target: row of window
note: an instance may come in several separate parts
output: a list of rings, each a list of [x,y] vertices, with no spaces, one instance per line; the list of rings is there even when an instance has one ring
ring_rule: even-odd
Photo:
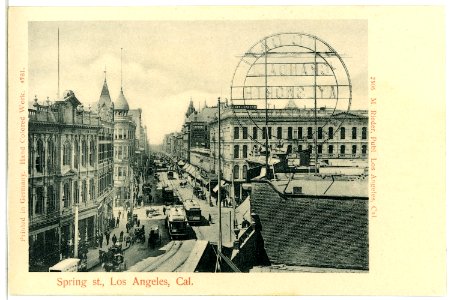
[[[298,127],[297,130],[293,130],[293,127],[288,127],[287,132],[285,139],[292,140],[296,134],[298,139],[304,139],[303,131],[303,127]],[[268,126],[266,131],[265,128],[260,129],[261,133],[261,138],[265,140],[268,135],[268,139],[273,138],[272,131],[272,127]],[[328,127],[327,132],[327,139],[333,139],[336,132],[333,127]],[[323,131],[324,127],[318,127],[317,134],[317,139],[323,139],[325,135]],[[242,127],[242,139],[249,139],[248,127]],[[346,139],[346,128],[341,126],[339,131],[340,139]],[[283,139],[282,131],[282,127],[277,127],[275,139]],[[256,127],[252,127],[252,139],[257,140],[258,138],[258,133],[259,129]],[[357,134],[358,130],[357,127],[351,127],[351,139],[357,139]],[[234,127],[234,139],[240,139],[240,127]],[[313,139],[313,127],[307,127],[307,139]],[[361,127],[361,139],[367,139],[367,127]]]
[[[77,180],[73,184],[73,199],[72,196],[72,188],[69,182],[64,183],[63,188],[63,205],[66,209],[71,206],[73,201],[74,205],[79,203],[80,192],[79,187]],[[87,180],[83,180],[81,186],[82,184],[81,193],[81,200],[84,204],[87,200],[87,192],[88,194],[87,185]],[[95,199],[96,196],[95,193],[94,179],[90,179],[89,186],[89,195],[90,199]]]
[[[99,152],[98,154],[99,158],[99,162],[101,163],[106,160],[114,158],[113,157],[113,144],[109,143],[107,144],[99,144]]]
[[[118,129],[114,129],[114,139],[118,140],[119,139],[134,139],[134,131],[132,130],[128,130],[124,128],[116,128]]]
[[[241,173],[240,171],[240,167],[239,165],[235,165],[233,168],[233,175],[234,179],[242,179],[246,179],[248,168],[248,166],[247,165],[243,165]],[[241,178],[240,178],[240,174],[242,175]]]
[[[85,168],[88,162],[90,166],[94,166],[95,162],[95,143],[92,141],[89,142],[89,153],[88,150],[88,144],[84,139],[81,143],[81,150],[80,152],[79,144],[76,139],[73,144],[74,152],[71,145],[68,140],[63,146],[63,165],[70,166],[73,158],[73,167],[78,168],[81,158],[81,165]]]
[[[35,191],[36,199],[35,205],[33,205],[33,193],[31,187],[29,193],[29,214],[31,215],[32,211],[35,214],[42,214],[46,212],[48,213],[56,211],[56,192],[53,185],[49,185],[45,187],[42,186],[36,187]],[[47,188],[47,203],[45,203],[45,193],[44,189]],[[45,204],[47,209],[45,212]]]
[[[248,146],[243,144],[242,148],[241,157],[240,156],[240,149],[239,145],[234,145],[233,156],[233,158],[246,158],[248,157]],[[346,145],[340,145],[339,149],[339,153],[342,154],[349,154]],[[300,152],[308,149],[311,153],[314,146],[310,145],[309,144],[307,149],[303,149],[303,145],[299,145],[297,151],[298,152]],[[330,154],[334,154],[335,152],[334,145],[328,145],[327,148],[327,153]],[[361,148],[361,154],[366,156],[367,152],[367,145],[362,145]],[[357,145],[352,145],[350,151],[351,149],[351,154],[357,155]],[[317,145],[317,150],[318,154],[322,154],[323,152],[323,145]],[[292,153],[293,149],[292,145],[288,145],[287,148],[287,153]],[[256,147],[255,145],[254,148]],[[256,150],[255,148],[254,151]]]
[[[116,180],[118,180],[124,177],[127,177],[127,173],[128,169],[127,167],[117,166],[116,168],[115,166],[114,176]]]
[[[114,148],[114,157],[117,159],[128,159],[133,154],[132,151],[132,147],[128,145],[116,145]]]

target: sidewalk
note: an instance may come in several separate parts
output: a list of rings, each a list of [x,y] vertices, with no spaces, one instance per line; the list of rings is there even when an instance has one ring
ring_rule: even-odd
[[[99,250],[108,251],[108,249],[113,244],[111,240],[114,234],[115,234],[119,241],[120,232],[123,231],[125,237],[126,233],[126,225],[127,219],[125,214],[125,217],[121,207],[115,207],[112,212],[116,218],[118,215],[118,211],[121,210],[121,216],[118,228],[113,228],[110,232],[110,236],[109,245],[106,245],[106,238],[103,234],[103,247],[98,247],[95,249],[89,249],[87,255],[87,269],[89,270],[99,265],[100,263],[99,254]],[[130,245],[126,248],[122,248],[125,250],[131,246]],[[125,240],[122,245],[125,246]]]

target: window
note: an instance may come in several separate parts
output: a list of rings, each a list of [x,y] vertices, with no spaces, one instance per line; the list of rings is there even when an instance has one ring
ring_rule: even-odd
[[[233,169],[233,173],[234,179],[239,179],[240,172],[239,167],[238,165],[235,165]]]
[[[312,152],[312,148],[313,149],[312,145],[308,145],[308,151],[311,155]]]
[[[329,154],[333,154],[333,149],[334,151],[333,147],[334,149],[333,145],[329,145],[328,148],[328,152]]]
[[[36,199],[35,210],[35,214],[40,214],[44,213],[44,188],[42,187],[37,187],[36,190]]]
[[[282,139],[282,127],[277,127],[277,139]]]
[[[357,146],[356,145],[352,145],[352,154],[355,155],[356,155],[357,151]]]
[[[234,158],[239,158],[239,147],[240,146],[236,145],[234,147]]]
[[[81,156],[82,154],[81,162],[83,167],[85,167],[87,163],[87,153],[88,149],[87,148],[87,144],[85,140],[83,140],[82,143],[82,151]]]
[[[288,140],[292,140],[293,138],[293,129],[292,127],[288,127],[288,131],[287,136]]]
[[[322,145],[317,145],[317,152],[318,154],[322,154],[322,149],[323,149]]]
[[[48,152],[48,163],[47,167],[50,173],[51,172],[52,172],[55,166],[56,154],[56,152],[53,141],[49,139],[48,144],[47,150]]]
[[[341,145],[340,148],[340,154],[345,154],[345,145]]]
[[[362,154],[365,155],[367,154],[367,145],[362,145]]]
[[[357,128],[356,127],[352,127],[352,139],[357,139]]]
[[[319,127],[318,130],[318,139],[322,139],[323,138],[322,127]]]
[[[362,127],[362,139],[367,139],[367,127]]]
[[[334,132],[333,131],[333,127],[329,127],[328,130],[328,138],[329,140],[333,139]]]
[[[288,145],[287,148],[287,154],[293,153],[292,152],[292,145]]]
[[[54,187],[51,185],[47,187],[47,211],[49,212],[51,212],[55,211],[56,207],[56,205],[55,200],[56,200]]]
[[[258,132],[257,127],[253,127],[253,139],[256,140],[258,139]]]
[[[71,199],[70,191],[70,187],[69,183],[66,182],[64,185],[63,190],[63,205],[65,208],[69,207]]]
[[[74,185],[74,203],[77,204],[79,203],[79,195],[80,197],[78,182],[75,182]]]
[[[89,157],[90,165],[93,166],[94,166],[95,160],[95,152],[94,141],[91,140],[90,143],[90,150]]]
[[[345,135],[346,131],[344,127],[341,127],[340,130],[340,137],[341,139],[345,139]]]
[[[69,141],[66,141],[66,142],[63,147],[63,165],[67,165],[70,166],[71,164],[71,147]]]
[[[86,203],[87,199],[87,184],[85,180],[82,183],[82,202],[85,203]]]
[[[308,127],[307,137],[308,139],[312,139],[313,138],[313,134],[312,127]]]
[[[239,139],[239,127],[234,127],[234,139]]]
[[[247,158],[248,156],[248,147],[247,145],[243,145],[243,158]]]
[[[79,148],[78,143],[75,139],[74,144],[74,168],[78,168],[79,160]]]
[[[243,127],[242,129],[243,139],[248,139],[248,129],[247,127]]]
[[[44,169],[45,159],[45,151],[43,143],[41,139],[40,138],[37,142],[37,148],[35,161],[36,161],[35,165],[36,169],[37,172],[42,173],[43,173]]]
[[[247,172],[248,168],[247,165],[244,165],[242,171],[242,178],[246,180],[247,178]]]
[[[267,137],[266,132],[266,128],[268,127],[263,127],[262,130],[262,139],[266,139],[266,135]]]
[[[298,127],[298,138],[300,141],[303,137],[303,132],[302,127]]]
[[[89,187],[89,191],[90,199],[94,199],[96,198],[95,195],[95,190],[94,179],[90,179]]]
[[[302,145],[298,145],[298,152],[301,152],[302,150]]]
[[[268,127],[268,139],[271,139],[272,137],[272,127]]]

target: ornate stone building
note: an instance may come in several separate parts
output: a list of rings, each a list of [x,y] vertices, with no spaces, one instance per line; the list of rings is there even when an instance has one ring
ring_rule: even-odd
[[[135,135],[136,125],[133,121],[132,117],[129,113],[129,106],[122,89],[114,105],[114,185],[116,192],[116,206],[123,205],[130,206],[131,194],[131,184],[134,179],[133,169],[135,149]]]
[[[82,242],[93,243],[95,239],[98,204],[97,200],[98,194],[98,141],[102,126],[100,120],[90,109],[86,110],[72,91],[65,91],[62,99],[51,103],[48,99],[46,104],[39,104],[37,98],[28,112],[29,116],[29,159],[28,163],[29,209],[29,258],[31,271],[45,269],[63,257],[71,256],[73,251],[74,227],[74,207],[78,205],[79,215],[79,237]]]

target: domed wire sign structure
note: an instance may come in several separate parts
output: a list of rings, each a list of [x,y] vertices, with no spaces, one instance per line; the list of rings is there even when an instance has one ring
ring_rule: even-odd
[[[266,155],[266,167],[268,168],[268,155],[269,144],[268,123],[282,122],[286,119],[293,120],[299,120],[299,124],[314,121],[315,127],[310,129],[305,137],[301,136],[282,138],[278,136],[278,144],[288,141],[296,143],[300,146],[309,139],[313,139],[314,145],[315,168],[317,171],[318,159],[318,150],[336,134],[350,108],[352,100],[352,86],[348,70],[341,56],[325,41],[313,35],[304,33],[279,33],[264,38],[256,43],[243,55],[234,72],[231,87],[231,107],[240,127],[245,123],[249,124],[248,119],[261,132],[265,140],[264,144],[255,139],[253,135],[248,136],[255,144],[264,147]],[[246,121],[238,114],[238,110],[243,111],[247,112]],[[323,129],[328,125],[328,133]],[[263,118],[265,126],[260,125]]]

